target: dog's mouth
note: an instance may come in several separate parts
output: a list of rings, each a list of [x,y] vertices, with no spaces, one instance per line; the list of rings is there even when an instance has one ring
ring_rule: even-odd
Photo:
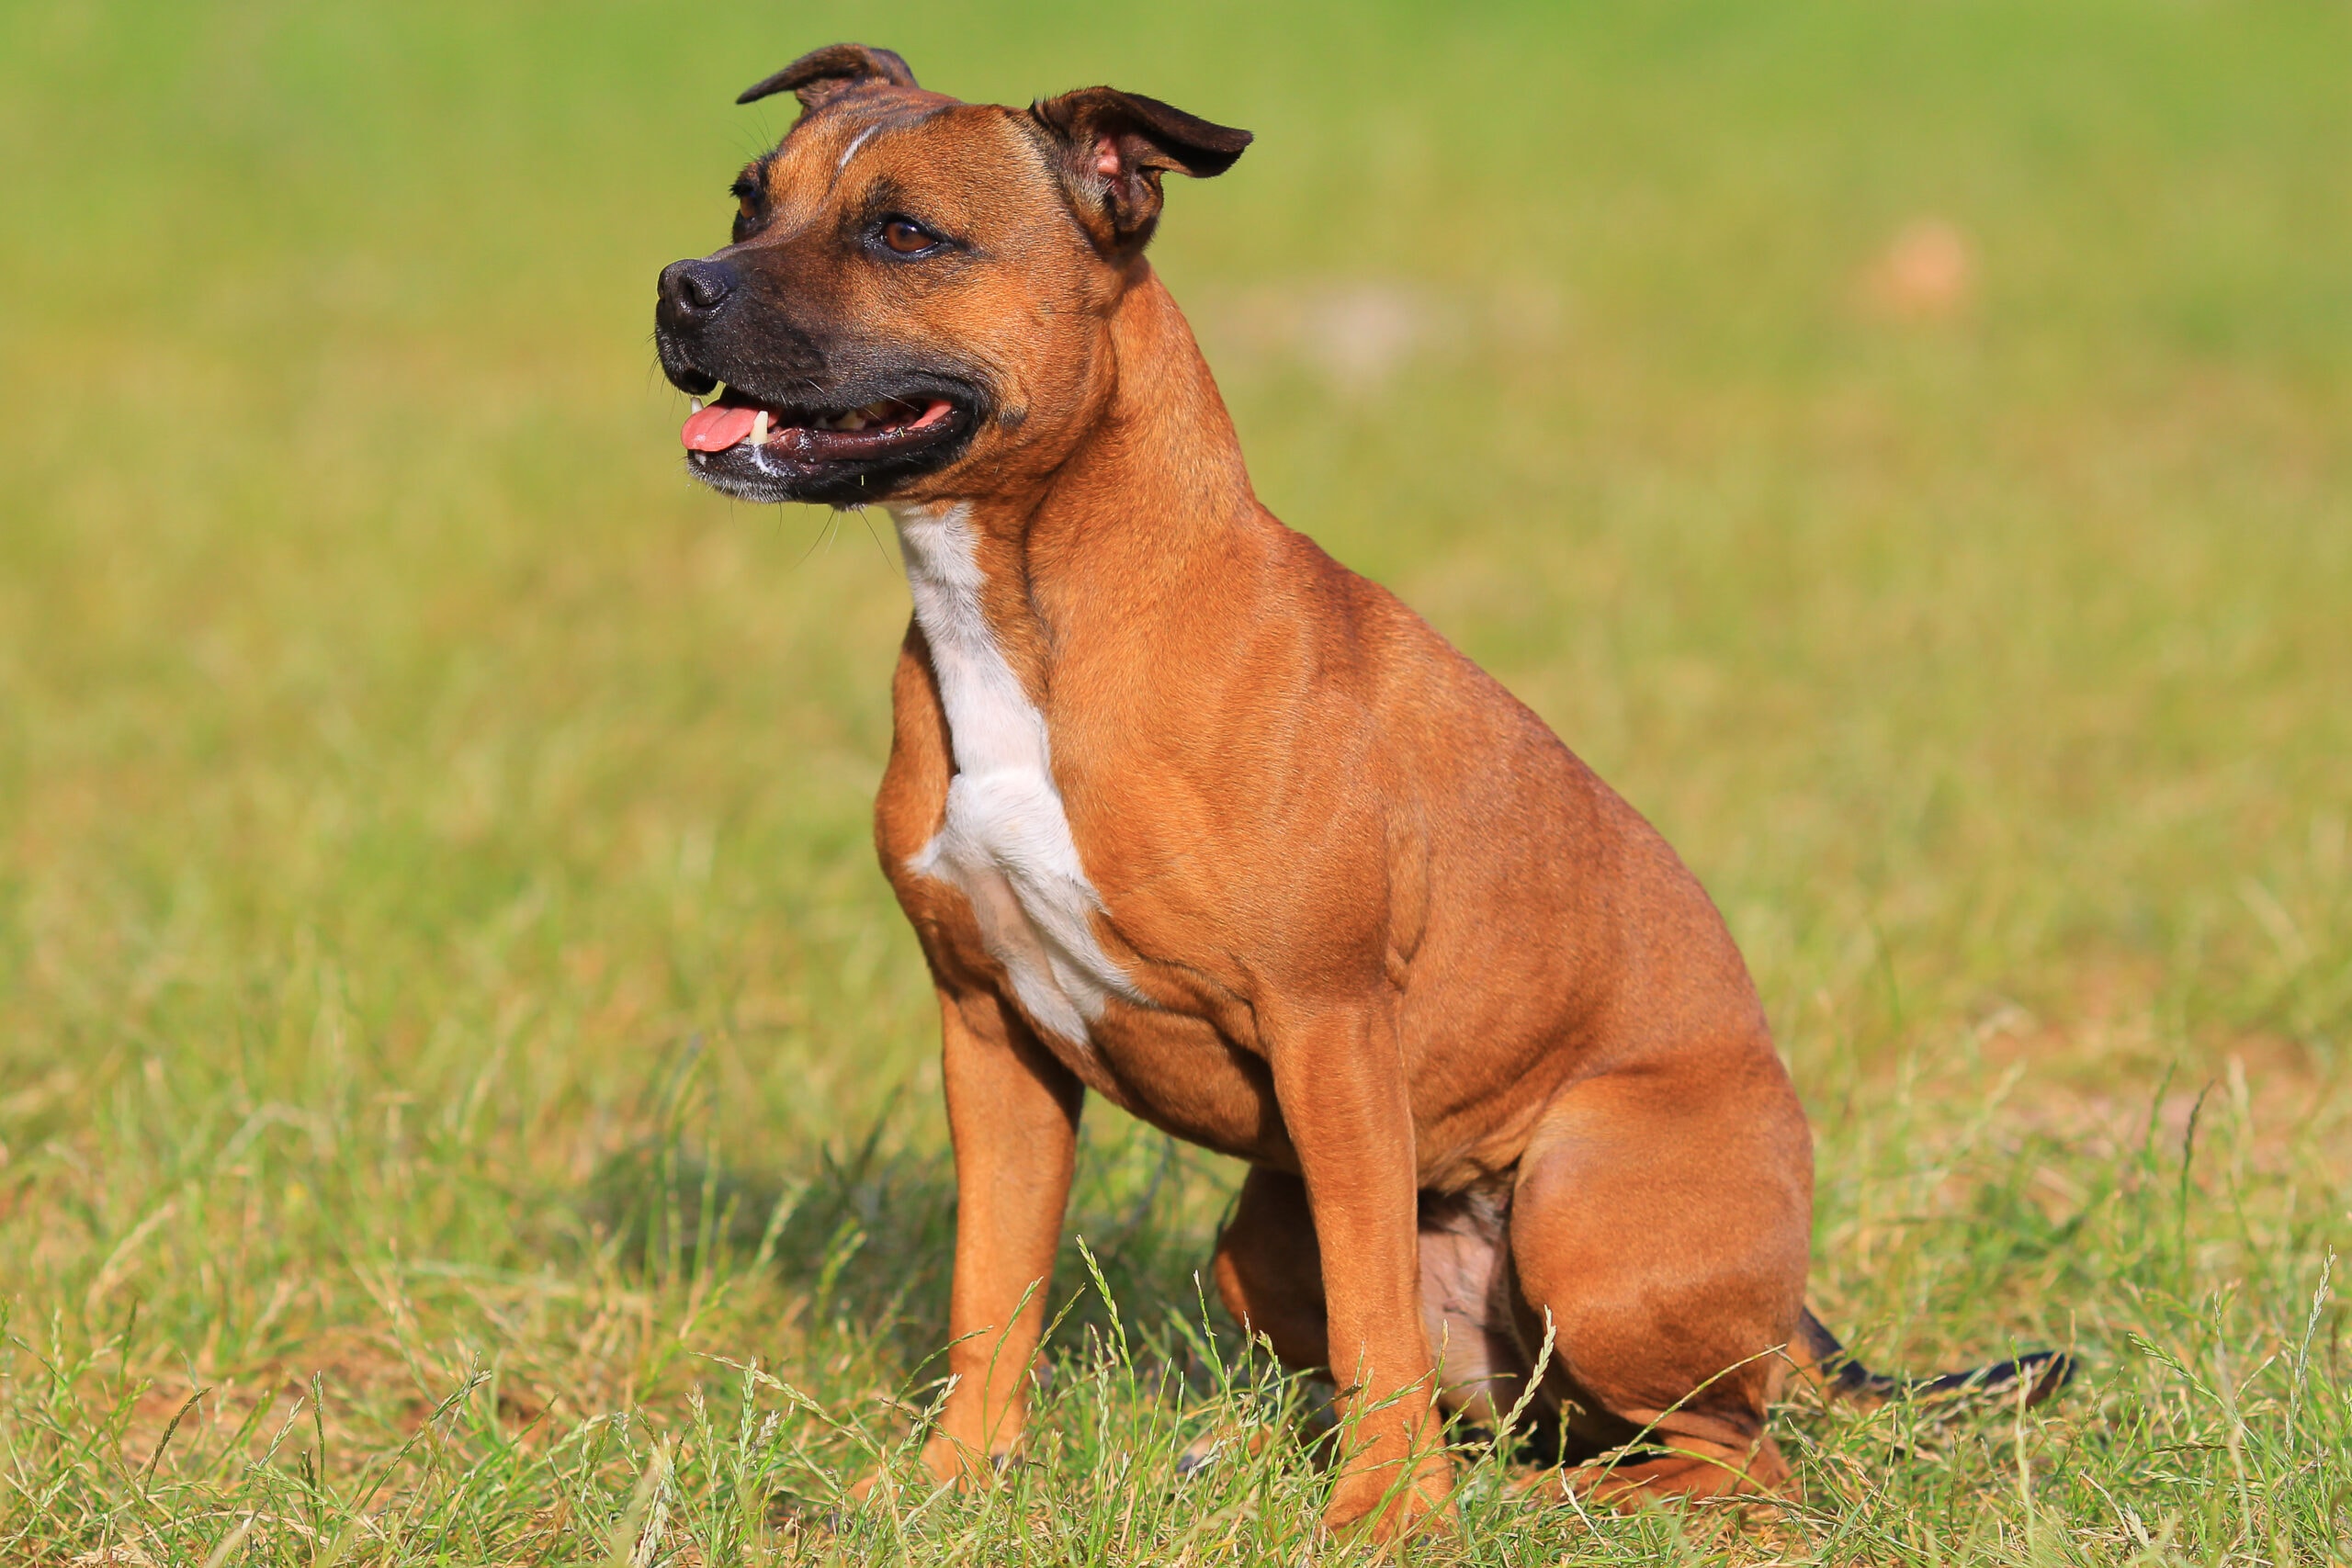
[[[955,398],[929,389],[875,398],[851,406],[797,405],[767,401],[729,385],[707,405],[699,402],[680,431],[689,467],[701,479],[727,493],[756,501],[802,500],[851,505],[882,498],[891,485],[934,468],[951,457],[975,427],[969,406]]]
[[[713,403],[697,408],[682,427],[681,442],[697,458],[747,445],[793,461],[812,464],[882,456],[926,445],[951,433],[956,423],[955,404],[944,398],[881,399],[853,409],[834,410],[777,408],[755,401],[729,388]]]

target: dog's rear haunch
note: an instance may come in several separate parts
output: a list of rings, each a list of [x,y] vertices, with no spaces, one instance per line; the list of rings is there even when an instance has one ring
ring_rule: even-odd
[[[1352,1420],[1326,1521],[1391,1536],[1451,1511],[1443,1416],[1491,1422],[1514,1404],[1559,1438],[1572,1483],[1616,1498],[1780,1488],[1789,1476],[1765,1416],[1793,1367],[1863,1396],[1901,1387],[1857,1370],[1804,1311],[1813,1186],[1810,1134],[1743,962],[1710,899],[1658,835],[1520,704],[1385,591],[1347,570],[1260,505],[1212,376],[1144,251],[1162,215],[1164,175],[1222,174],[1250,138],[1143,96],[1095,86],[1022,107],[967,104],[924,89],[897,54],[847,44],[812,52],[744,95],[793,92],[803,107],[787,136],[738,176],[732,243],[662,273],[656,334],[664,372],[700,405],[681,434],[694,474],[736,497],[886,506],[899,527],[914,606],[894,682],[895,736],[875,814],[878,852],[936,980],[959,1195],[948,1359],[956,1381],[923,1456],[937,1476],[981,1483],[1017,1443],[1086,1092],[1250,1167],[1214,1259],[1224,1303],[1288,1363],[1333,1374]],[[2065,1368],[2047,1359],[2000,1373],[2046,1393]]]

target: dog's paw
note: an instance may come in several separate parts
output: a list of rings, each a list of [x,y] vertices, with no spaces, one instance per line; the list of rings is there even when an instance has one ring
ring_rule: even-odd
[[[1191,1477],[1237,1455],[1256,1456],[1263,1452],[1273,1436],[1265,1427],[1222,1426],[1202,1435],[1186,1447],[1175,1461],[1175,1471],[1180,1477]]]
[[[1340,1476],[1323,1517],[1324,1530],[1336,1537],[1365,1539],[1383,1546],[1433,1533],[1450,1533],[1456,1522],[1452,1461],[1442,1452],[1418,1458],[1401,1485],[1396,1463],[1353,1463]]]

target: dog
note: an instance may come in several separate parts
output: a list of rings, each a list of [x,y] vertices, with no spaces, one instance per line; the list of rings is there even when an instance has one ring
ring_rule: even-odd
[[[1791,1368],[1856,1395],[1895,1387],[1849,1361],[1804,1305],[1814,1182],[1809,1128],[1743,961],[1711,899],[1658,834],[1506,691],[1395,598],[1278,522],[1254,496],[1234,427],[1184,318],[1146,258],[1170,172],[1206,178],[1230,168],[1252,137],[1136,94],[1093,86],[1013,109],[926,92],[895,52],[846,43],[813,51],[744,92],[741,103],[791,91],[802,111],[779,145],[741,173],[731,243],[660,275],[656,344],[668,380],[698,400],[681,434],[695,477],[740,499],[886,508],[900,539],[914,609],[893,677],[894,736],[875,812],[876,850],[935,981],[958,1193],[946,1402],[922,1458],[940,1480],[978,1483],[1017,1447],[1087,1093],[1250,1167],[1213,1258],[1223,1303],[1288,1365],[1328,1372],[1349,1420],[1324,1523],[1391,1540],[1450,1511],[1446,1416],[1493,1425],[1512,1408],[1554,1437],[1570,1484],[1609,1501],[1780,1489],[1791,1474],[1765,1418]],[[1974,1383],[2046,1391],[2065,1367],[2047,1355],[1972,1375]]]

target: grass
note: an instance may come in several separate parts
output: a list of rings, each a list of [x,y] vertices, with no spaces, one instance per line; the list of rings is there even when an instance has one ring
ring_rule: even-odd
[[[947,90],[1007,100],[1109,79],[1261,133],[1233,175],[1176,191],[1157,254],[1217,365],[1270,503],[1418,605],[1535,705],[1680,846],[1732,918],[1818,1128],[1817,1305],[1875,1362],[1927,1369],[2058,1343],[2086,1362],[2066,1398],[2034,1414],[1790,1410],[1804,1495],[1771,1518],[1672,1509],[1622,1520],[1518,1499],[1503,1456],[1469,1454],[1461,1531],[1430,1562],[2329,1562],[2352,1540],[2352,1375],[2343,1345],[2352,1030],[2352,236],[2344,8],[2311,2],[1581,6],[888,10],[704,19],[653,6],[33,4],[0,12],[0,1562],[34,1563],[1297,1562],[1325,1476],[1287,1438],[1179,1484],[1172,1455],[1214,1421],[1272,1427],[1306,1394],[1255,1360],[1194,1283],[1235,1170],[1091,1111],[1042,1422],[1025,1464],[985,1497],[932,1496],[909,1464],[936,1384],[953,1202],[927,986],[866,838],[904,592],[879,527],[730,507],[684,480],[647,338],[654,270],[722,237],[727,176],[785,118],[727,107],[740,85],[837,35],[893,45]],[[878,1465],[880,1502],[845,1508],[841,1488]]]

